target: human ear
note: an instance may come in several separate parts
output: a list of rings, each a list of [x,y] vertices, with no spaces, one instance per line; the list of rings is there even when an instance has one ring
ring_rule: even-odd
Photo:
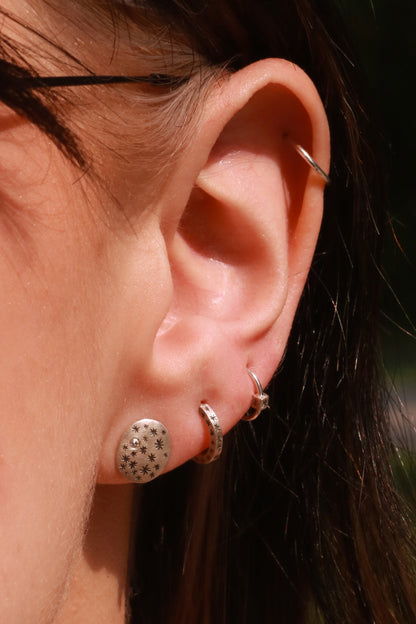
[[[172,451],[167,469],[172,469],[200,452],[207,444],[207,430],[197,410],[201,402],[207,401],[215,411],[225,433],[237,423],[249,407],[253,385],[246,368],[253,369],[265,387],[281,360],[313,255],[322,217],[324,181],[299,155],[294,145],[302,145],[325,170],[329,164],[329,133],[324,108],[313,84],[300,68],[284,60],[270,59],[253,64],[222,80],[212,90],[200,116],[194,136],[183,151],[160,200],[160,230],[163,234],[165,254],[169,261],[169,308],[155,335],[148,367],[140,372],[140,389],[137,393],[137,418],[150,416],[164,423],[171,435]]]

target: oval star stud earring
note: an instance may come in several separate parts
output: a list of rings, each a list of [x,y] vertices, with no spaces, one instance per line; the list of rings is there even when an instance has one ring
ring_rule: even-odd
[[[169,434],[166,427],[160,422],[152,419],[142,419],[132,424],[124,433],[119,444],[116,457],[117,467],[120,473],[127,479],[135,483],[146,483],[158,477],[163,471],[168,461],[171,448],[171,444]]]
[[[242,418],[242,420],[246,421],[250,421],[255,420],[264,409],[269,408],[269,396],[264,392],[261,384],[256,374],[252,370],[248,369],[246,370],[252,379],[254,384],[257,391],[252,395],[252,399],[250,407]]]

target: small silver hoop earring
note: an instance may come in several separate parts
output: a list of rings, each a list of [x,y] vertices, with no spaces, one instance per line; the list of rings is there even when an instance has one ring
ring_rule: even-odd
[[[252,396],[251,404],[249,408],[245,414],[242,418],[242,420],[247,421],[252,421],[256,419],[263,410],[269,407],[269,396],[264,392],[261,384],[256,374],[252,370],[247,369],[247,371],[254,383],[256,391]]]
[[[146,483],[158,477],[163,471],[168,461],[171,448],[171,444],[169,434],[166,427],[158,421],[151,419],[142,419],[132,424],[124,433],[120,441],[117,451],[116,459],[119,472],[127,479],[135,483]]]
[[[296,142],[291,141],[294,147],[298,153],[305,161],[311,167],[322,177],[326,184],[330,184],[330,179],[329,177],[318,164],[311,156],[307,150],[300,145],[295,143]]]
[[[209,446],[199,454],[192,459],[197,463],[208,464],[218,459],[222,451],[223,445],[223,436],[221,426],[218,418],[213,410],[206,402],[202,402],[199,408],[199,412],[205,421],[209,430],[210,442]]]

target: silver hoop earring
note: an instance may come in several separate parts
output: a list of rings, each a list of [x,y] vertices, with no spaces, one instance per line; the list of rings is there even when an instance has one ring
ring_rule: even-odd
[[[120,441],[117,451],[116,459],[119,472],[127,479],[135,483],[146,483],[158,477],[163,471],[168,461],[171,449],[171,444],[169,434],[166,427],[158,421],[151,419],[142,419],[132,424],[124,433]]]
[[[216,461],[222,452],[223,444],[223,435],[219,420],[212,408],[205,402],[202,402],[199,408],[199,412],[205,421],[209,430],[210,442],[209,446],[199,454],[192,459],[197,463],[206,464]]]
[[[263,410],[269,407],[269,396],[264,392],[261,384],[256,374],[252,370],[247,369],[247,371],[254,383],[256,391],[252,396],[251,404],[249,408],[245,414],[242,418],[242,420],[247,421],[252,421],[256,419]]]
[[[311,167],[322,177],[326,184],[330,184],[330,178],[317,163],[311,156],[307,150],[300,145],[295,143],[296,142],[291,141],[293,146],[301,157],[304,159],[307,164]]]

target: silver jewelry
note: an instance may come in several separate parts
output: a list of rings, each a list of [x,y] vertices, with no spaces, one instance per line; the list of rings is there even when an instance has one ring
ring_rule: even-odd
[[[293,142],[292,143],[294,147],[299,154],[308,164],[310,166],[323,178],[326,184],[330,184],[330,178],[316,162],[306,150],[300,145]]]
[[[242,418],[242,420],[247,421],[251,421],[256,419],[263,410],[269,407],[269,396],[264,392],[261,384],[256,374],[251,370],[247,369],[248,374],[249,374],[253,381],[255,386],[256,392],[252,395],[252,399],[251,404],[248,410]]]
[[[118,470],[125,478],[135,483],[146,483],[154,479],[162,473],[168,461],[171,448],[171,444],[169,434],[166,427],[160,422],[152,419],[142,419],[134,423],[126,430],[121,439],[118,448],[116,458]]]
[[[194,461],[201,464],[207,464],[217,460],[222,451],[223,443],[223,435],[219,420],[212,408],[206,403],[206,402],[202,402],[199,408],[199,412],[205,421],[209,430],[210,442],[209,446],[199,454],[193,458]]]

